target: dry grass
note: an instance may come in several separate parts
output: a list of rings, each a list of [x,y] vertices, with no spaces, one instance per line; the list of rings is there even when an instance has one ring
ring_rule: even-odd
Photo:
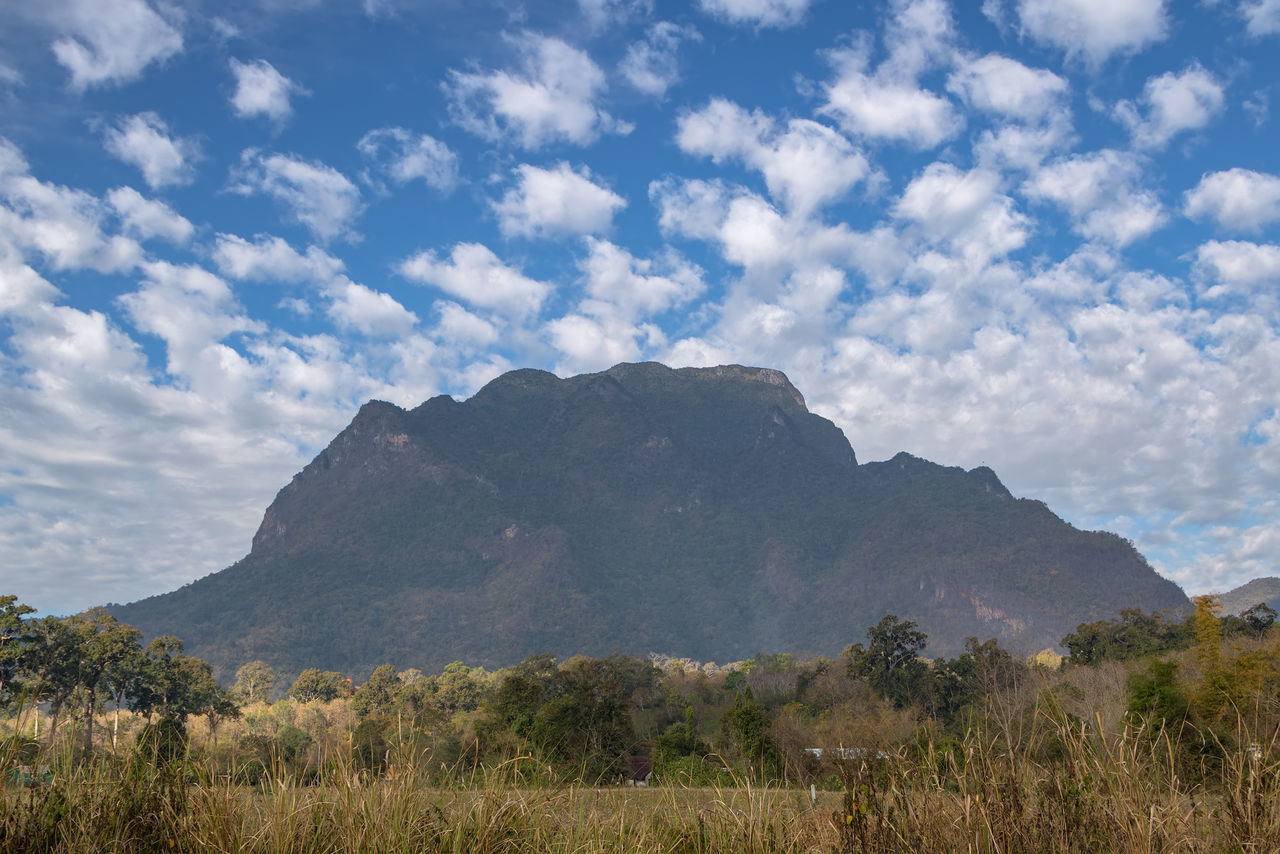
[[[1280,850],[1280,754],[1275,743],[1214,744],[1213,761],[1197,769],[1194,783],[1177,745],[1180,734],[1109,730],[1102,715],[1082,723],[1045,709],[1032,721],[1030,738],[1014,751],[1006,738],[972,733],[966,739],[899,748],[881,759],[851,763],[844,768],[844,791],[819,792],[813,804],[807,790],[750,785],[721,788],[612,788],[546,784],[547,774],[526,758],[472,774],[450,788],[433,787],[419,770],[431,757],[393,763],[394,773],[377,778],[339,764],[312,785],[303,785],[278,765],[259,788],[241,785],[197,762],[156,768],[135,758],[103,758],[77,768],[69,756],[52,758],[53,783],[0,786],[0,850],[43,852],[117,851],[306,852],[678,852],[690,854],[837,852],[1239,852]]]

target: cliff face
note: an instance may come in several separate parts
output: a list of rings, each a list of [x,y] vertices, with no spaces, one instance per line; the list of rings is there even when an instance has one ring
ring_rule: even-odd
[[[464,403],[438,396],[409,411],[376,400],[365,405],[346,429],[275,497],[244,560],[180,590],[113,610],[149,634],[176,634],[224,674],[257,657],[288,673],[314,665],[362,676],[380,663],[434,670],[453,660],[502,666],[543,650],[561,655],[659,651],[721,661],[768,651],[838,652],[887,612],[915,620],[929,633],[931,654],[955,654],[970,634],[1029,651],[1055,644],[1080,622],[1111,617],[1127,606],[1152,610],[1185,607],[1187,598],[1118,536],[1073,529],[1038,502],[1013,498],[990,469],[947,468],[906,455],[861,466],[839,428],[807,410],[801,393],[778,371],[737,366],[673,370],[650,362],[562,380],[542,371],[520,370],[501,376]]]

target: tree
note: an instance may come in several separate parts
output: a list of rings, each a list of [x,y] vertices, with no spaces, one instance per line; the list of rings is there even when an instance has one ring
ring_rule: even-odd
[[[15,691],[17,677],[23,663],[23,655],[31,639],[30,628],[22,617],[35,612],[34,608],[17,602],[14,595],[0,596],[0,708],[3,708]]]
[[[375,669],[369,678],[355,693],[353,699],[353,710],[362,718],[375,714],[387,714],[395,705],[399,691],[403,686],[396,674],[395,668],[389,664],[384,664]]]
[[[242,665],[237,671],[232,693],[246,705],[258,701],[265,701],[276,681],[275,671],[265,662],[259,660],[255,660]]]
[[[322,671],[316,668],[308,668],[301,672],[289,692],[290,696],[300,702],[309,702],[314,700],[329,701],[348,693],[346,681],[340,672],[333,671]]]
[[[1249,634],[1254,637],[1260,639],[1264,637],[1276,620],[1277,612],[1265,603],[1259,603],[1244,611],[1241,615]]]
[[[548,702],[537,711],[530,732],[531,739],[566,770],[589,782],[618,776],[625,768],[626,757],[634,741],[629,705],[613,659],[597,660],[579,657],[566,663],[559,674],[564,693]]]
[[[870,644],[865,648],[860,644],[854,644],[846,650],[849,676],[864,679],[872,688],[897,707],[906,706],[919,694],[928,675],[928,669],[917,655],[927,646],[927,634],[918,630],[916,622],[900,620],[896,615],[887,615],[866,632]]]
[[[779,776],[781,772],[781,758],[777,744],[769,733],[770,719],[764,707],[755,701],[750,688],[735,694],[734,706],[721,718],[720,742],[723,749],[728,753],[738,755],[766,779]]]
[[[85,752],[91,752],[93,724],[99,690],[114,692],[112,696],[120,696],[142,668],[139,642],[142,636],[140,631],[129,625],[120,623],[103,609],[95,608],[83,614],[70,617],[66,621],[73,634],[76,651],[76,682],[84,690]]]

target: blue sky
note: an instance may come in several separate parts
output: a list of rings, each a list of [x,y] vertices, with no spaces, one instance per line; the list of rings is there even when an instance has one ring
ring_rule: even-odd
[[[784,369],[815,410],[841,426],[863,462],[907,451],[948,465],[991,465],[1015,494],[1041,499],[1074,524],[1128,535],[1159,570],[1194,594],[1278,572],[1280,496],[1280,161],[1280,0],[1001,0],[956,4],[938,0],[569,0],[562,2],[358,0],[0,0],[0,590],[51,613],[165,592],[242,557],[270,499],[372,396],[410,407],[439,392],[464,398],[505,369],[533,366],[567,375],[649,358],[676,366],[743,363]]]

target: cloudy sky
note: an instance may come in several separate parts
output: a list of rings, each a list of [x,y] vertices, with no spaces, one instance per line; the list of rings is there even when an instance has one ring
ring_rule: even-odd
[[[1015,494],[1041,499],[1074,524],[1130,536],[1158,570],[1196,593],[1275,573],[1280,547],[1280,0],[575,0],[0,0],[0,591],[54,614],[164,592],[241,558],[271,497],[373,396],[410,407],[439,392],[463,399],[505,369],[532,366],[567,375],[649,358],[675,366],[743,363],[784,369],[815,410],[840,424],[863,462],[905,451],[953,466],[991,465]]]

